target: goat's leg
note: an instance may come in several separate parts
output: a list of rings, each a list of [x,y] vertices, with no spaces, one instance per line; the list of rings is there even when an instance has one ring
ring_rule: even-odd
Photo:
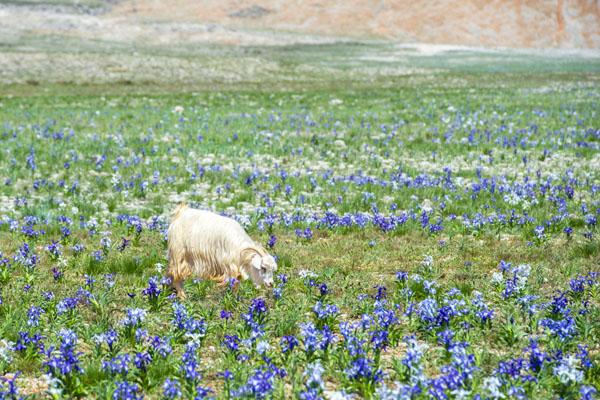
[[[180,300],[185,300],[186,298],[186,296],[183,290],[183,280],[174,280],[172,284],[175,289],[176,289],[177,293],[178,296]]]
[[[171,285],[176,291],[179,299],[184,300],[186,296],[183,290],[183,282],[186,277],[189,277],[191,270],[186,260],[182,257],[178,262],[174,258],[170,260],[169,270],[167,276],[171,281]]]

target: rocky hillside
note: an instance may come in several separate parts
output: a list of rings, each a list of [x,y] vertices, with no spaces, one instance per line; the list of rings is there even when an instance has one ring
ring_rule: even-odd
[[[600,0],[467,0],[463,1],[443,0],[416,1],[412,0],[256,0],[252,2],[240,0],[126,0],[113,9],[113,15],[163,19],[179,19],[237,27],[273,29],[284,31],[360,37],[371,37],[428,43],[504,47],[525,47],[600,48]]]

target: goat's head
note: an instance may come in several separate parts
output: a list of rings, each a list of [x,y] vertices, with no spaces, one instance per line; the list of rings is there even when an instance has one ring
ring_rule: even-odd
[[[272,287],[274,283],[273,274],[277,267],[274,257],[267,253],[264,249],[259,247],[255,248],[252,247],[244,249],[242,259],[248,261],[242,263],[246,269],[246,271],[252,280],[256,285],[264,285],[267,287]]]

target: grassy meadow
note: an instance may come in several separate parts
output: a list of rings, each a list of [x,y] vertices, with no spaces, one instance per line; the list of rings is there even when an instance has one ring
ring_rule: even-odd
[[[448,52],[437,55],[402,54],[382,61],[380,55],[394,50],[388,43],[343,43],[321,45],[178,49],[135,49],[158,66],[165,57],[185,67],[181,74],[167,79],[159,67],[120,77],[43,75],[30,64],[2,81],[0,103],[0,398],[62,398],[129,399],[194,398],[407,399],[594,398],[600,387],[600,245],[597,222],[600,217],[600,95],[598,58],[561,57],[537,53]],[[180,202],[233,217],[279,260],[275,288],[257,288],[249,281],[221,289],[211,281],[186,280],[187,301],[178,301],[162,279],[167,260],[165,235],[171,213]],[[123,48],[76,42],[69,50],[85,64],[98,57],[129,56]],[[34,39],[14,39],[3,44],[8,57],[46,47]],[[231,77],[228,72],[255,59],[255,66]],[[197,68],[214,69],[216,79],[193,73]],[[57,47],[45,55],[63,58]]]

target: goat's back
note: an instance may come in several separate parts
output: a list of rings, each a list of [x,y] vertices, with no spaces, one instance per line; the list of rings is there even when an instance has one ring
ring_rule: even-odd
[[[208,211],[191,209],[179,206],[167,232],[169,251],[177,246],[179,251],[183,251],[202,258],[209,256],[216,257],[223,260],[239,257],[239,252],[246,246],[255,244],[237,221]]]

